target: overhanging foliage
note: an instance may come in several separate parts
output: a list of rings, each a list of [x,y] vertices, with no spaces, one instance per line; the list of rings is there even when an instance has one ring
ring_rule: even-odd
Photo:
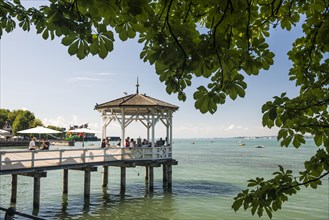
[[[153,65],[161,82],[165,83],[167,92],[177,94],[179,100],[186,100],[185,89],[192,84],[193,79],[199,77],[209,79],[209,84],[200,86],[194,93],[195,107],[202,113],[215,113],[220,104],[224,104],[227,97],[234,100],[238,97],[244,97],[247,86],[243,76],[258,75],[261,70],[268,70],[273,63],[274,53],[270,50],[267,42],[271,28],[281,28],[289,31],[298,23],[302,24],[304,36],[296,39],[287,57],[293,64],[288,74],[300,89],[299,96],[290,99],[284,93],[263,105],[263,125],[270,128],[276,126],[280,128],[278,136],[282,146],[292,145],[297,148],[304,144],[306,134],[314,136],[315,146],[322,146],[310,160],[305,162],[305,170],[300,172],[299,179],[289,171],[280,166],[280,171],[274,173],[274,178],[269,180],[258,178],[249,181],[250,190],[245,190],[236,197],[232,207],[236,211],[243,205],[244,209],[250,209],[252,213],[262,217],[264,210],[271,219],[273,212],[281,208],[281,204],[298,191],[301,185],[315,187],[321,184],[321,179],[329,173],[329,139],[328,107],[329,99],[328,85],[329,79],[329,61],[328,57],[329,41],[329,0],[298,1],[292,0],[243,0],[239,1],[227,0],[188,0],[164,0],[160,1],[140,0],[112,0],[84,1],[80,0],[62,1],[52,0],[38,8],[24,8],[19,0],[13,1],[0,1],[1,36],[3,31],[10,32],[18,26],[28,32],[32,24],[44,39],[62,38],[62,44],[68,48],[68,53],[82,59],[89,55],[97,55],[103,59],[113,50],[114,34],[116,33],[122,41],[135,37],[144,47],[140,54],[140,59]],[[301,16],[306,19],[300,21]]]

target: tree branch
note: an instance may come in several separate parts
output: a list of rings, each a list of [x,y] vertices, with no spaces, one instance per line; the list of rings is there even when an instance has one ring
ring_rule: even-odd
[[[249,53],[250,47],[250,37],[249,33],[250,29],[249,25],[250,27],[251,12],[251,4],[252,0],[251,0],[249,1],[248,2],[248,7],[247,9],[248,13],[248,17],[246,29],[247,45],[248,51]]]
[[[184,19],[183,22],[184,24],[186,22],[188,15],[191,9],[192,1],[190,3],[187,11]]]
[[[173,1],[174,0],[171,0],[169,3],[167,13],[165,20],[165,22],[168,26],[169,31],[171,35],[174,39],[176,43],[181,50],[184,56],[183,64],[181,73],[179,77],[177,78],[179,79],[181,78],[184,72],[187,60],[187,55],[184,49],[180,43],[178,39],[174,33],[171,27],[169,20],[170,11]]]
[[[315,48],[316,37],[317,37],[319,30],[323,23],[323,21],[321,21],[316,30],[313,38],[312,39],[312,44],[308,55],[310,60],[309,61],[308,65],[306,69],[306,73],[308,72],[312,62],[313,61],[312,56],[313,51]],[[310,80],[307,75],[305,76]]]
[[[269,22],[269,21],[272,17],[276,19],[278,19],[277,14],[282,4],[282,2],[281,0],[279,6],[274,9],[274,5],[276,1],[277,0],[273,0],[271,3],[265,4],[259,4],[262,6],[270,6],[271,8],[271,15],[270,15],[265,19],[260,23],[262,24],[255,26],[258,27],[262,26],[266,23]],[[274,24],[274,28],[278,25],[276,24],[278,23]]]
[[[300,183],[293,185],[290,186],[282,189],[282,191],[289,190],[289,189],[304,185],[308,184],[312,182],[314,182],[321,179],[327,175],[329,174],[329,172],[327,172],[323,174],[317,178],[312,179],[303,183]]]
[[[163,8],[163,9],[160,14],[159,19],[161,19],[162,15],[164,12],[167,4],[167,0],[165,0],[165,4]],[[162,30],[164,28],[163,26]]]
[[[302,108],[284,108],[287,110],[295,110],[300,111],[308,109],[313,107],[325,105],[329,103],[329,98],[325,99],[324,100],[313,103],[310,105],[308,105]],[[283,108],[285,107],[283,106],[282,106]]]
[[[218,26],[221,24],[225,17],[229,6],[230,0],[228,2],[227,0],[226,8],[225,6],[224,12],[221,18],[217,24],[215,25],[213,33],[213,46],[215,50],[216,46],[216,34]],[[231,6],[232,4],[232,3],[230,4]]]

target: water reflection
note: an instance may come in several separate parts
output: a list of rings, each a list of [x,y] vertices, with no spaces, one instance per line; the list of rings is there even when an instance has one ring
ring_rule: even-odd
[[[38,216],[39,212],[39,208],[34,208],[32,211],[32,215],[37,216]]]
[[[83,211],[82,209],[83,214],[88,214],[90,210],[90,198],[88,198],[84,197]]]
[[[68,198],[67,194],[63,194],[62,197],[62,209],[61,209],[63,214],[66,214],[67,212],[68,202]]]
[[[103,205],[105,205],[110,202],[110,193],[109,195],[107,187],[103,187],[102,189],[102,193]]]
[[[241,189],[233,184],[229,183],[222,182],[206,181],[202,181],[199,180],[195,181],[178,181],[174,182],[174,184],[173,189],[174,189],[173,193],[177,195],[192,196],[198,195],[201,196],[215,195],[222,196],[231,195],[236,193],[240,191]]]

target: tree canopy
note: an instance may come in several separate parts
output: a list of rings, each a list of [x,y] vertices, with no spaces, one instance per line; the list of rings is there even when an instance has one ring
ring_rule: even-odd
[[[102,0],[94,1],[70,0],[62,1],[52,0],[37,8],[25,8],[19,0],[9,1],[2,1],[0,3],[1,34],[19,28],[29,31],[32,24],[44,39],[62,38],[62,44],[68,48],[68,53],[82,59],[89,55],[97,55],[103,59],[113,50],[114,33],[123,41],[134,37],[144,46],[140,54],[140,59],[154,66],[161,82],[165,83],[167,92],[177,94],[179,100],[186,101],[185,89],[190,86],[195,78],[204,78],[208,80],[207,84],[198,87],[194,93],[195,107],[202,113],[215,113],[220,104],[224,104],[227,98],[234,100],[238,97],[244,97],[247,86],[244,78],[253,75],[258,75],[261,70],[268,70],[274,63],[274,54],[267,43],[270,36],[270,30],[279,28],[289,31],[298,24],[302,25],[303,35],[295,40],[286,58],[292,61],[292,66],[288,73],[299,89],[299,96],[290,98],[283,92],[263,105],[263,125],[270,128],[274,126],[279,127],[278,139],[285,148],[291,145],[297,148],[304,144],[306,134],[314,136],[314,145],[319,147],[318,151],[310,160],[305,162],[305,170],[296,175],[282,167],[274,175],[273,179],[267,180],[260,178],[250,180],[247,189],[238,194],[232,206],[235,211],[241,208],[250,209],[252,213],[262,217],[264,210],[271,219],[273,212],[281,208],[282,203],[299,190],[302,185],[314,188],[321,184],[321,178],[329,174],[329,125],[328,120],[329,86],[329,62],[328,58],[329,42],[329,0],[298,1],[294,0],[243,0],[239,1],[227,0],[188,0],[164,0],[160,1],[142,0]]]
[[[27,110],[23,110],[21,109],[17,110],[13,110],[11,111],[7,109],[0,109],[0,129],[4,126],[7,121],[11,124],[12,128],[12,134],[16,135],[18,131],[36,127],[39,126],[43,126],[43,124],[41,120],[35,117],[34,113],[31,112]],[[60,131],[63,129],[55,126],[49,125],[48,128],[49,128]]]

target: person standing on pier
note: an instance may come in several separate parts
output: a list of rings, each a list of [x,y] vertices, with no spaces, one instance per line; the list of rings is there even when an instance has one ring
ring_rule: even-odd
[[[36,137],[33,137],[29,144],[29,150],[36,150],[36,146],[35,141],[36,141]]]
[[[129,147],[130,145],[130,138],[128,136],[125,140],[125,147]]]

